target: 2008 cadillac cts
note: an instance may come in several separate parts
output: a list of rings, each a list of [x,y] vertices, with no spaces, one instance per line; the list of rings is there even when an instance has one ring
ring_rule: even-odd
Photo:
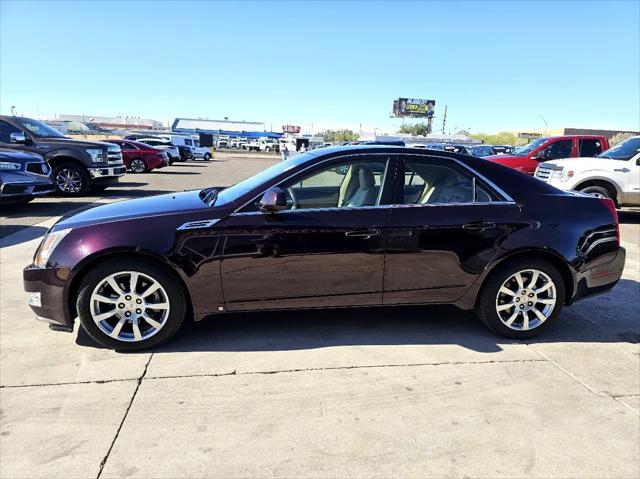
[[[59,221],[47,234],[36,252],[33,264],[24,269],[24,283],[34,312],[54,329],[71,331],[76,315],[89,335],[108,348],[134,350],[156,346],[174,335],[188,315],[198,320],[226,311],[447,303],[475,312],[493,331],[512,338],[527,338],[543,330],[557,318],[563,306],[585,296],[611,289],[621,277],[626,253],[619,245],[619,228],[613,201],[560,190],[519,172],[479,158],[443,152],[384,146],[351,147],[318,149],[276,165],[226,189],[215,188],[164,195],[101,206]]]

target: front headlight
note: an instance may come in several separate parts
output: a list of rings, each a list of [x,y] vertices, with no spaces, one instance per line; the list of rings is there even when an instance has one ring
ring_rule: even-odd
[[[45,237],[38,250],[34,259],[34,265],[40,268],[46,267],[46,265],[53,251],[66,235],[73,229],[70,228],[48,233]]]
[[[564,181],[568,181],[569,179],[570,178],[574,176],[574,171],[570,170],[567,170],[562,167],[560,167],[551,172],[551,178],[560,179],[558,180]]]
[[[13,170],[17,171],[21,169],[22,165],[20,163],[6,162],[0,162],[0,170],[5,170],[3,171],[9,170]]]
[[[87,154],[90,156],[93,162],[99,163],[104,161],[103,153],[103,149],[86,149]]]

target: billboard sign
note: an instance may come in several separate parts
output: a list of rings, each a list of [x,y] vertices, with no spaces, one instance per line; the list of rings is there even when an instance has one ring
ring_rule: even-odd
[[[408,98],[400,98],[393,101],[393,106],[392,117],[400,118],[404,117],[421,118],[430,118],[434,116],[435,100],[431,100]]]
[[[282,128],[283,133],[288,133],[299,134],[301,130],[301,126],[286,124],[288,125],[283,125]]]

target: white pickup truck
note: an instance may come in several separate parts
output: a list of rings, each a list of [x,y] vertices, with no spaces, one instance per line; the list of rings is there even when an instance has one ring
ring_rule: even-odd
[[[540,164],[535,171],[535,177],[563,190],[573,190],[613,199],[618,206],[640,206],[640,136],[634,136],[615,146],[603,152],[595,158],[571,158],[548,161]]]

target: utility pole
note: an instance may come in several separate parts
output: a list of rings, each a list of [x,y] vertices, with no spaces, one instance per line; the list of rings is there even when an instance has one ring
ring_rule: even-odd
[[[448,105],[445,105],[445,109],[443,118],[442,129],[442,133],[443,135],[446,134],[445,131],[446,120],[447,114],[447,109]]]
[[[537,115],[541,118],[545,125],[544,135],[546,136],[547,134],[548,124],[545,118],[540,114]]]

